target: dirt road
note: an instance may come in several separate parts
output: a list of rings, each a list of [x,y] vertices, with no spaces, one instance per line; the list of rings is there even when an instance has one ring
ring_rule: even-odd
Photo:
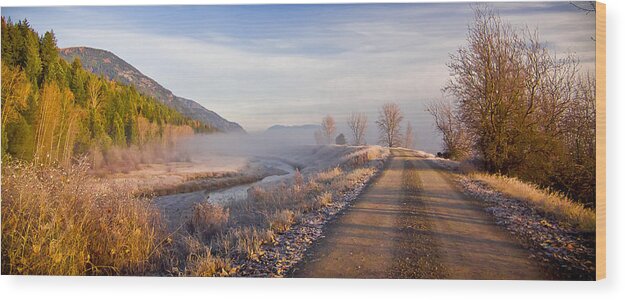
[[[411,152],[394,150],[393,156],[380,176],[343,215],[327,227],[324,237],[310,249],[305,257],[293,270],[291,276],[298,277],[369,278],[439,278],[462,279],[548,279],[549,275],[531,258],[529,253],[503,229],[496,225],[475,199],[468,198],[455,188],[451,175],[426,159],[418,157]],[[421,182],[417,192],[407,190],[401,182],[410,172],[417,172],[416,180]]]

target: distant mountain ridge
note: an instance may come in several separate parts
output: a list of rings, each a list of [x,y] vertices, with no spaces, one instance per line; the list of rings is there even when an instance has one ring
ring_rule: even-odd
[[[191,118],[212,126],[223,132],[246,132],[239,124],[227,120],[216,113],[207,109],[195,101],[177,96],[154,80],[143,74],[137,69],[111,52],[105,50],[86,47],[72,47],[60,49],[60,55],[66,60],[71,63],[75,57],[79,58],[84,68],[96,74],[101,74],[110,80],[114,80],[124,84],[132,85],[141,92],[154,98],[184,115]]]
[[[278,124],[270,127],[266,129],[266,131],[287,130],[315,130],[321,128],[321,126],[316,124],[293,125],[282,125]]]

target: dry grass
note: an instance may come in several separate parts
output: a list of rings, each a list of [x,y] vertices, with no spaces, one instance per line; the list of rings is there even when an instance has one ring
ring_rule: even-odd
[[[268,220],[269,224],[269,229],[277,233],[281,233],[285,232],[290,229],[292,224],[295,223],[297,218],[299,214],[289,209],[285,209],[276,212],[271,215]]]
[[[197,203],[194,207],[191,217],[187,222],[187,229],[190,234],[195,236],[202,240],[207,241],[215,234],[222,230],[227,223],[229,218],[229,210],[224,208],[220,205],[204,202],[202,203]]]
[[[360,150],[356,151],[348,156],[340,165],[347,168],[353,169],[365,166],[365,165],[374,160],[386,158],[390,153],[388,148],[376,146],[362,146]]]
[[[494,189],[501,192],[506,196],[521,200],[528,203],[539,211],[552,216],[563,222],[570,224],[580,230],[590,232],[595,231],[596,221],[595,211],[584,207],[584,206],[571,200],[560,193],[540,188],[537,185],[526,183],[518,179],[499,175],[491,175],[483,173],[472,173],[470,177],[485,183]]]
[[[302,174],[299,169],[296,169],[293,178],[294,176],[294,184],[300,186],[302,186],[304,183],[304,179]]]
[[[262,245],[266,243],[274,240],[274,233],[271,229],[260,228],[256,226],[244,226],[246,227],[233,228],[222,234],[215,239],[213,243],[219,253],[227,257],[243,257],[252,260],[257,260],[264,253],[262,250]]]
[[[327,184],[331,183],[334,179],[342,174],[342,169],[338,167],[336,167],[325,171],[319,172],[316,177],[316,181],[317,181],[321,184]]]
[[[262,244],[274,242],[274,234],[279,234],[289,230],[298,220],[301,215],[322,208],[331,204],[334,198],[344,191],[353,188],[355,184],[364,178],[372,175],[375,169],[371,168],[360,168],[349,171],[336,167],[313,175],[306,181],[302,178],[294,178],[294,184],[290,186],[284,184],[270,187],[254,187],[249,191],[247,201],[241,201],[230,204],[231,220],[232,227],[228,229],[222,234],[213,239],[213,248],[222,253],[229,255],[241,256],[250,259],[257,259],[262,253]]]
[[[318,206],[319,207],[326,207],[332,204],[333,201],[332,197],[332,193],[326,191],[320,195],[316,197],[316,202]]]
[[[188,257],[187,262],[186,274],[190,276],[203,277],[210,277],[219,276],[221,277],[233,275],[236,270],[232,265],[231,260],[232,259],[220,257],[213,255],[210,248],[205,248],[203,254],[192,254]]]
[[[181,184],[173,186],[166,186],[158,188],[154,188],[143,192],[142,194],[147,195],[147,194],[155,196],[169,195],[173,194],[194,192],[201,190],[215,190],[222,189],[234,186],[252,183],[262,179],[268,174],[252,174],[230,173],[225,174],[216,174],[217,176],[210,175],[207,177],[191,179]]]
[[[195,206],[185,230],[178,230],[166,237],[160,216],[149,201],[137,195],[138,191],[112,186],[89,174],[86,166],[81,165],[68,170],[38,167],[31,165],[8,163],[3,166],[2,187],[2,272],[6,274],[52,274],[73,275],[164,274],[198,276],[228,276],[236,273],[236,262],[241,259],[258,260],[263,254],[263,245],[275,242],[275,235],[288,231],[299,221],[301,215],[330,205],[343,192],[354,188],[355,184],[374,172],[375,168],[342,166],[306,176],[297,171],[291,183],[252,188],[248,193],[248,200],[229,203],[226,207],[210,204],[200,204]],[[181,188],[192,190],[208,186],[235,185],[258,179],[226,174],[210,182],[196,182]],[[352,161],[349,165],[362,165],[361,158]]]
[[[163,240],[160,215],[147,200],[133,196],[131,191],[119,189],[87,176],[87,167],[83,164],[67,169],[9,162],[2,165],[2,273],[8,274],[93,275],[126,274],[146,274],[159,264],[160,245]]]

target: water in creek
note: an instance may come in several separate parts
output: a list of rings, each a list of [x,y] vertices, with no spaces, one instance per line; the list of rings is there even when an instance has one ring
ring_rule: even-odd
[[[229,188],[218,190],[208,193],[207,202],[214,203],[224,204],[229,202],[245,200],[247,197],[247,190],[254,185],[275,182],[292,175],[295,171],[293,167],[281,161],[272,160],[264,162],[266,166],[283,170],[289,173],[282,175],[278,175],[268,176],[259,181],[248,184],[239,185]]]
[[[188,214],[196,203],[200,203],[206,201],[213,203],[224,204],[235,201],[244,201],[247,197],[247,190],[254,185],[275,182],[286,178],[292,175],[295,171],[293,167],[285,163],[275,160],[263,160],[262,163],[269,167],[284,170],[288,174],[268,176],[258,181],[249,184],[245,184],[210,192],[203,190],[192,192],[161,196],[154,199],[155,203],[166,217],[171,228],[175,228],[188,217]]]

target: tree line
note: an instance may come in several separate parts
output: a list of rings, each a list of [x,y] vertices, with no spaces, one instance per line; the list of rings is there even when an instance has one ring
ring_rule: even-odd
[[[112,147],[143,146],[150,142],[169,143],[176,136],[215,131],[211,126],[190,119],[150,97],[140,94],[136,89],[88,72],[82,66],[78,57],[71,64],[60,58],[54,31],[49,31],[41,36],[31,28],[27,20],[14,23],[3,17],[1,42],[2,80],[1,100],[2,106],[2,158],[11,157],[22,160],[36,160],[42,163],[54,163],[69,164],[74,157],[92,152],[105,152]]]
[[[415,145],[413,128],[409,121],[403,131],[401,124],[405,117],[396,103],[390,102],[384,104],[380,109],[378,113],[378,118],[375,122],[379,134],[378,143],[385,146],[392,147],[396,147],[413,148]],[[330,144],[334,143],[340,145],[347,144],[347,139],[343,133],[336,135],[336,123],[334,119],[331,115],[326,115],[321,122],[321,128],[314,133],[317,144]],[[368,124],[368,119],[367,115],[361,112],[352,112],[348,117],[346,122],[348,126],[351,136],[351,145],[358,146],[367,144],[365,137]]]
[[[436,127],[442,133],[445,155],[458,160],[471,158],[487,171],[513,176],[558,190],[591,207],[595,205],[595,135],[596,112],[595,101],[595,75],[581,70],[578,58],[571,54],[562,55],[549,50],[540,40],[536,31],[520,30],[503,21],[496,12],[487,8],[476,8],[473,22],[469,28],[466,43],[450,56],[448,68],[452,76],[442,91],[448,100],[433,102],[427,109],[434,117]]]

